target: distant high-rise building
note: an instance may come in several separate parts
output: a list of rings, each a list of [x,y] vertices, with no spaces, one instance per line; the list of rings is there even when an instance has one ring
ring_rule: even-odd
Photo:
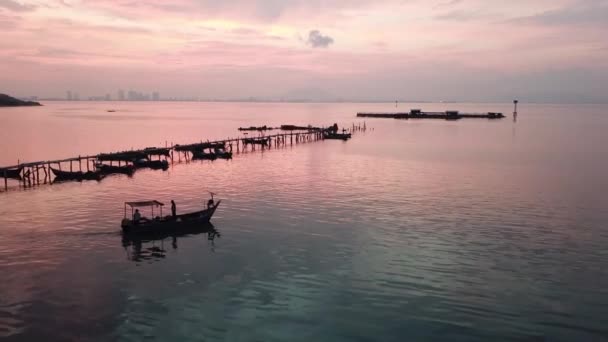
[[[159,93],[157,92],[153,92],[152,97],[153,101],[159,101],[160,97],[159,98]]]
[[[110,94],[106,94],[105,99],[105,101],[110,101],[111,99],[111,98]]]
[[[120,101],[124,101],[125,99],[125,94],[123,90],[121,88],[118,92],[118,100]]]
[[[66,97],[67,101],[71,101],[73,100],[72,93],[71,91],[67,91]]]
[[[80,99],[79,100],[79,95],[78,93],[74,93],[73,98],[74,101],[79,101]]]

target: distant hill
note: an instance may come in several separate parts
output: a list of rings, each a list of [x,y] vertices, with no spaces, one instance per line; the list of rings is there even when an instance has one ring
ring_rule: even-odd
[[[5,94],[0,94],[0,107],[4,107],[25,106],[41,106],[41,104],[37,102],[29,101],[25,101],[14,98]]]

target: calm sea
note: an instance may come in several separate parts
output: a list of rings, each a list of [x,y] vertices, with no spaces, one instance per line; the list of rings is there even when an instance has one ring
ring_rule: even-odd
[[[140,170],[133,177],[111,176],[100,182],[64,183],[20,191],[12,181],[8,192],[0,192],[0,338],[9,341],[471,341],[596,341],[608,339],[608,106],[522,105],[517,123],[510,116],[502,120],[418,121],[413,120],[365,119],[368,130],[349,141],[322,141],[236,155],[235,159],[174,164],[166,171]],[[0,109],[0,165],[170,144],[239,136],[238,126],[291,124],[346,125],[363,121],[355,117],[356,111],[392,111],[395,104],[115,103],[49,103],[39,108]],[[216,192],[223,202],[212,221],[217,231],[155,241],[123,242],[119,232],[125,200],[176,200],[179,213],[200,208],[210,191]],[[511,104],[401,104],[400,110],[511,111]]]

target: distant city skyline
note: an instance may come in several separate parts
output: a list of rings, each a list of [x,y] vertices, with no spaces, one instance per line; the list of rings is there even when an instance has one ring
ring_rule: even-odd
[[[473,0],[283,1],[222,1],[175,0],[169,5],[162,1],[68,1],[0,0],[0,92],[22,97],[67,98],[66,89],[77,92],[80,99],[109,95],[120,100],[115,89],[124,89],[123,99],[129,99],[128,89],[142,89],[152,100],[156,91],[166,98],[311,100],[386,101],[405,99],[487,102],[507,102],[514,98],[527,102],[551,102],[560,103],[607,102],[608,74],[608,0],[536,0],[509,2],[494,0]]]
[[[159,101],[161,100],[159,92],[155,91],[147,93],[134,90],[128,90],[126,97],[125,92],[122,88],[116,91],[116,97],[113,97],[109,92],[104,95],[91,95],[84,98],[90,101],[111,101],[115,100],[120,101]],[[79,101],[80,99],[79,93],[71,90],[67,90],[65,100],[68,101]],[[35,98],[37,99],[42,97],[34,95],[32,96],[26,96],[23,98],[31,99]],[[51,99],[57,99],[56,97]]]

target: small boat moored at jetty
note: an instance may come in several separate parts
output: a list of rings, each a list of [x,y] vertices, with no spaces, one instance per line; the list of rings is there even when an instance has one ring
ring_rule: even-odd
[[[351,133],[334,133],[326,132],[322,135],[324,139],[343,140],[345,141],[351,138]]]
[[[239,127],[238,130],[241,131],[259,131],[274,130],[275,128],[264,125],[265,126],[258,126],[260,127],[255,126],[245,127]]]
[[[97,160],[102,161],[118,161],[133,162],[134,160],[143,159],[147,158],[149,156],[145,153],[140,151],[123,151],[125,152],[107,153],[97,155]]]
[[[203,142],[205,143],[200,143],[185,145],[175,145],[175,148],[174,146],[175,151],[184,152],[191,152],[197,150],[203,150],[209,148],[218,148],[216,147],[224,148],[225,146],[225,142]]]
[[[249,145],[247,144],[255,145],[268,146],[269,144],[269,138],[265,137],[261,137],[259,138],[243,138],[242,141],[243,145]]]
[[[335,124],[328,128],[323,131],[323,138],[326,139],[342,140],[346,141],[352,137],[351,133],[346,133],[346,129],[342,129],[342,133],[338,133],[338,126],[339,125]]]
[[[134,165],[129,165],[119,166],[111,165],[100,163],[99,163],[95,165],[96,169],[101,173],[105,175],[116,174],[125,174],[130,176],[134,173],[136,169]]]
[[[192,153],[192,159],[201,160],[214,160],[218,158],[218,157],[215,153],[206,151],[204,150],[194,150],[190,152]]]
[[[121,226],[123,234],[148,234],[168,232],[177,232],[207,225],[221,202],[221,199],[215,203],[213,197],[207,203],[207,208],[203,210],[193,212],[174,216],[170,215],[166,216],[161,215],[164,204],[156,200],[135,202],[125,202],[125,215],[121,223]],[[139,208],[149,207],[152,211],[152,219],[148,219],[140,216]],[[127,207],[131,207],[131,218],[127,218]],[[154,208],[159,209],[159,216],[154,216]]]
[[[305,126],[289,125],[281,125],[280,128],[281,130],[288,131],[317,131],[321,129],[317,127],[313,127],[312,125]]]
[[[167,170],[169,166],[169,165],[168,161],[164,160],[150,160],[146,158],[142,158],[134,161],[133,164],[136,168],[148,168],[156,170]]]
[[[8,169],[0,169],[0,177],[9,178],[14,179],[21,180],[21,173],[23,169],[23,167],[18,167],[20,168]]]
[[[104,176],[101,172],[95,171],[90,171],[86,172],[76,171],[75,172],[59,170],[51,167],[51,170],[55,176],[54,181],[74,181],[93,180],[97,180],[97,181],[101,180]]]
[[[143,154],[144,153],[149,156],[155,155],[156,156],[163,156],[170,157],[170,150],[172,149],[168,148],[148,147],[143,150]]]
[[[105,153],[97,155],[97,159],[100,161],[116,161],[133,162],[140,159],[147,159],[151,156],[164,156],[169,157],[171,148],[166,148],[148,147],[143,150],[133,151],[127,151],[111,153]]]
[[[232,152],[228,151],[227,151],[223,148],[215,148],[213,153],[215,154],[217,158],[226,159],[232,159]]]

